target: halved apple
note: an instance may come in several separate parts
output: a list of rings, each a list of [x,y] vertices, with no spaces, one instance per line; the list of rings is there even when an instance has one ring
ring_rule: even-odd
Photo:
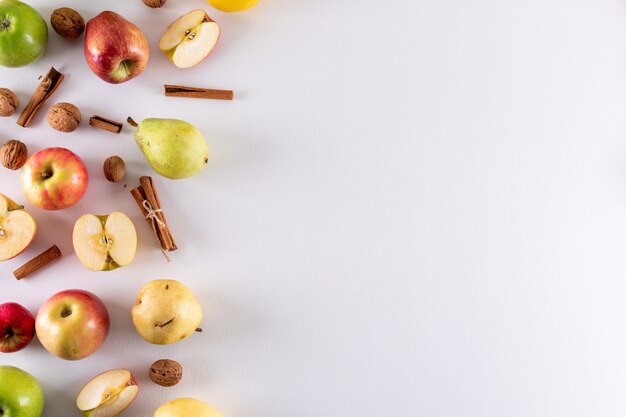
[[[160,39],[159,44],[159,49],[166,54],[171,61],[179,68],[189,68],[199,63],[212,51],[218,40],[220,35],[220,29],[217,23],[210,18],[204,10],[200,9],[196,9],[182,16],[172,23],[166,30]]]
[[[104,372],[91,380],[82,388],[77,397],[76,404],[79,410],[87,417],[111,417],[120,413],[129,406],[136,397],[138,393],[138,386],[130,371],[125,369],[115,369]]]
[[[113,212],[107,216],[86,214],[78,219],[74,227],[73,236],[73,246],[78,258],[84,266],[93,271],[109,271],[130,264],[134,258],[137,245],[137,236],[135,228],[131,220],[122,212]]]
[[[16,203],[3,194],[0,194],[0,261],[11,259],[23,252],[30,244],[33,240],[36,232],[36,223],[30,214],[24,210],[24,207]]]

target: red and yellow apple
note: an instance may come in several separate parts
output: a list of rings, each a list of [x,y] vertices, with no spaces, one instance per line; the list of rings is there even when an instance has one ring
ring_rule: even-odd
[[[18,351],[26,347],[32,340],[35,334],[35,319],[31,312],[19,304],[12,302],[0,304],[0,352],[6,353],[10,353]]]
[[[48,299],[39,310],[36,319],[36,333],[43,346],[51,353],[63,359],[70,360],[79,360],[91,355],[102,345],[109,332],[109,315],[105,305],[96,295],[87,291],[74,289],[60,292]]]
[[[30,214],[24,210],[23,206],[19,205],[4,195],[0,193],[0,261],[10,259],[20,254],[30,245],[34,238],[36,231],[36,223]]]
[[[82,388],[77,397],[76,402],[77,408],[87,417],[112,417],[122,412],[131,404],[138,394],[138,386],[135,379],[129,370],[125,369],[114,369],[105,372],[93,378]]]
[[[69,207],[77,203],[85,194],[88,184],[88,174],[85,164],[79,156],[65,148],[56,147],[41,150],[30,157],[24,165],[21,177],[21,184],[24,194],[33,205],[46,210],[57,210]]]
[[[84,53],[89,68],[100,78],[106,82],[116,84],[125,82],[137,76],[143,72],[147,65],[149,57],[149,49],[147,40],[142,31],[135,25],[117,13],[110,11],[105,11],[88,21],[85,32]]]

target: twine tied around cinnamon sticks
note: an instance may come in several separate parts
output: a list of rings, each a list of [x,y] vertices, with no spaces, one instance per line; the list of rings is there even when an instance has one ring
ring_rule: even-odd
[[[178,248],[169,228],[169,226],[163,212],[154,183],[151,177],[143,176],[140,179],[140,185],[130,191],[144,217],[150,226],[160,245],[161,251],[168,262],[171,261],[167,255],[165,251],[174,251]]]

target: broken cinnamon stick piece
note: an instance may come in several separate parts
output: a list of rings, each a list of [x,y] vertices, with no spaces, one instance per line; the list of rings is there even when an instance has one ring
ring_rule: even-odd
[[[64,75],[56,70],[53,66],[46,75],[45,75],[35,91],[29,102],[20,115],[16,123],[23,127],[27,127],[30,123],[33,117],[42,105],[52,94],[58,87],[64,79]]]
[[[35,272],[55,260],[61,257],[62,255],[59,249],[56,245],[54,245],[41,254],[29,261],[25,264],[13,272],[14,275],[17,280],[20,280]]]
[[[90,118],[89,123],[92,126],[108,131],[113,133],[118,134],[122,131],[123,123],[118,122],[99,116],[95,115]]]
[[[179,97],[224,100],[234,100],[234,94],[233,90],[206,89],[204,88],[189,87],[172,85],[164,85],[165,91],[165,96]]]

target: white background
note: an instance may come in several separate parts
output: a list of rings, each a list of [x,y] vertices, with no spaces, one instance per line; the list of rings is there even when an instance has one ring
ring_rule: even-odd
[[[66,288],[85,288],[101,296],[110,310],[113,330],[101,350],[76,364],[55,358],[35,342],[23,352],[0,357],[0,363],[19,365],[39,378],[46,394],[46,417],[79,415],[72,402],[86,380],[105,369],[128,366],[140,381],[141,393],[126,415],[150,416],[162,401],[191,395],[213,404],[225,417],[392,416],[623,416],[626,411],[626,116],[626,2],[615,0],[578,1],[564,0],[312,1],[264,0],[252,11],[232,16],[208,9],[224,30],[217,48],[205,62],[190,70],[177,70],[156,48],[163,29],[182,13],[206,4],[199,0],[170,0],[162,10],[149,10],[138,1],[67,1],[89,19],[105,8],[121,13],[146,31],[152,53],[146,73],[126,84],[111,87],[91,74],[84,61],[81,42],[64,41],[51,31],[48,51],[42,60],[24,69],[0,69],[0,85],[15,90],[24,105],[51,64],[68,76],[28,129],[15,125],[17,115],[0,121],[0,140],[20,138],[32,152],[50,146],[66,146],[85,158],[91,177],[89,190],[79,205],[60,212],[45,212],[28,205],[40,226],[36,241],[24,255],[1,264],[0,302],[18,301],[35,312],[47,297]],[[73,135],[56,132],[45,123],[45,111],[56,101],[72,101],[86,117],[96,114],[112,118],[176,117],[194,123],[207,135],[212,159],[202,174],[178,182],[155,177],[180,250],[165,263],[128,192],[149,169],[127,126],[120,137],[82,125]],[[173,346],[151,346],[134,333],[129,312],[140,286],[160,276],[179,279],[195,290],[205,310],[204,332]],[[72,252],[71,232],[74,221],[84,212],[107,213],[116,209],[131,215],[141,242],[134,264],[111,273],[91,273],[82,267]],[[162,97],[163,83],[235,89],[238,98],[232,103]],[[145,373],[152,360],[168,357],[180,361],[187,371],[180,385],[167,389],[151,384]],[[61,261],[19,283],[10,271],[56,242],[65,254]],[[130,170],[123,184],[109,184],[101,174],[102,161],[111,154],[122,155]],[[18,173],[0,170],[1,191],[23,202]],[[48,18],[58,1],[30,1]]]

